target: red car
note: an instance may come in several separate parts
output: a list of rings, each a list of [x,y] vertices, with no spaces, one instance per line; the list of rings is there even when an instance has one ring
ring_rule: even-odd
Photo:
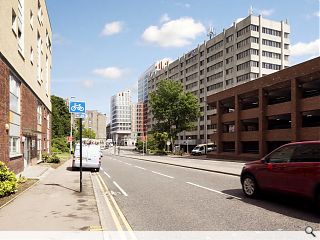
[[[316,200],[317,207],[320,208],[320,141],[308,141],[304,142],[300,142],[292,143],[281,146],[260,160],[247,163],[243,167],[241,175],[241,183],[244,194],[249,197],[253,197],[257,195],[260,190],[269,190],[296,194]]]

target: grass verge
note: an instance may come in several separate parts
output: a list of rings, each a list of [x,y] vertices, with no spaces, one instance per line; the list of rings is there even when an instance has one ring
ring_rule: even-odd
[[[41,163],[41,165],[48,166],[49,166],[55,169],[62,165],[67,161],[70,159],[70,153],[68,152],[64,153],[57,153],[58,158],[59,156],[60,162],[61,163]]]

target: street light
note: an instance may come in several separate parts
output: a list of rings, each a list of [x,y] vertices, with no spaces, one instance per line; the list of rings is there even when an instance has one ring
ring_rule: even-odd
[[[191,140],[191,137],[188,137],[187,140],[187,154],[189,154],[189,144],[188,146],[189,140]]]

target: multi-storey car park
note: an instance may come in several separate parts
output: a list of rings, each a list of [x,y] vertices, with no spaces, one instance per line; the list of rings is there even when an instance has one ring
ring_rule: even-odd
[[[213,128],[213,134],[210,135],[212,141],[216,143],[217,148],[208,154],[209,157],[249,160],[261,158],[265,155],[281,145],[291,142],[320,140],[320,56],[314,59],[277,72],[258,79],[212,95],[208,96],[208,103],[215,111],[210,117]]]
[[[202,114],[192,131],[183,132],[178,135],[178,139],[174,144],[185,146],[188,138],[188,145],[194,145],[211,141],[210,136],[213,132],[213,126],[209,117],[214,111],[207,103],[207,96],[275,72],[279,70],[287,68],[289,65],[288,59],[290,54],[289,50],[290,40],[289,42],[290,27],[286,20],[279,22],[266,19],[261,16],[250,15],[239,22],[234,22],[232,26],[197,47],[173,62],[167,67],[157,72],[150,77],[148,83],[148,92],[149,94],[156,89],[157,84],[162,80],[169,79],[181,82],[185,90],[192,93],[198,97],[201,106],[200,109]],[[148,130],[150,130],[154,122],[150,107],[148,107]]]

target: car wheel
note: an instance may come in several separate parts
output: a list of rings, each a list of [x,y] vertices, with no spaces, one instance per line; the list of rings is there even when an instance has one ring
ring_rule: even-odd
[[[253,176],[249,175],[245,175],[243,178],[242,187],[244,194],[248,197],[253,197],[257,196],[258,191],[258,187],[256,181]]]

